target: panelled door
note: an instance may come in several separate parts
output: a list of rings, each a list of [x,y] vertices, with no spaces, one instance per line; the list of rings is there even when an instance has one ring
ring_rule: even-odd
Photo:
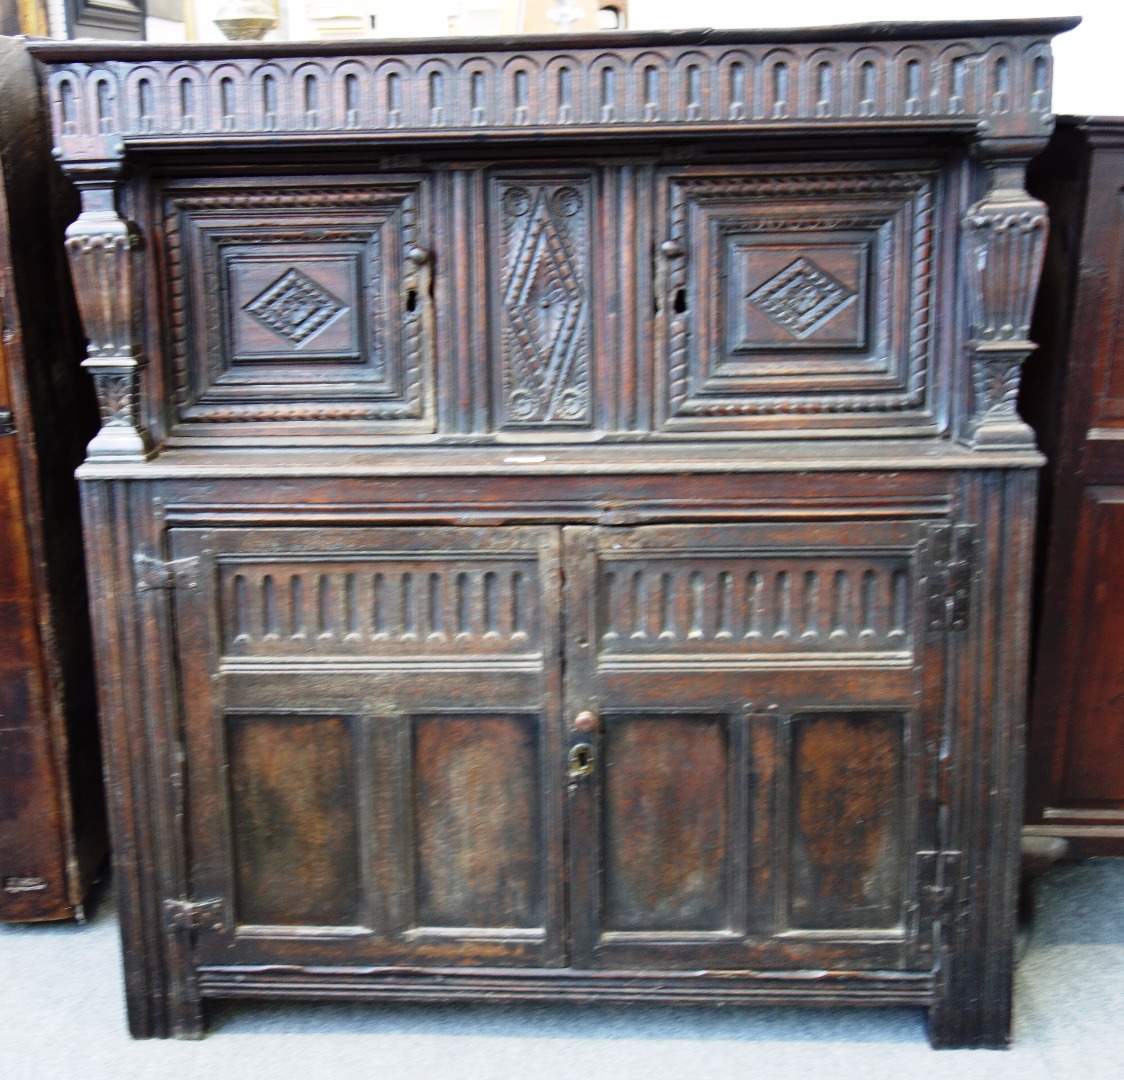
[[[664,969],[834,967],[896,969],[931,966],[932,935],[920,898],[931,894],[937,827],[935,758],[940,726],[942,647],[921,624],[927,533],[916,521],[805,524],[673,525],[620,529],[568,528],[565,533],[571,841],[573,965],[584,968]]]
[[[172,552],[196,585],[175,592],[186,717],[192,896],[216,916],[198,922],[200,964],[355,963],[683,970],[810,967],[929,968],[937,851],[944,638],[924,622],[931,533],[918,521],[638,526],[635,527],[173,529]]]
[[[189,778],[193,897],[219,910],[198,931],[199,963],[329,963],[559,965],[564,959],[559,651],[559,530],[532,528],[172,529],[173,557],[193,560],[197,588],[176,590]]]

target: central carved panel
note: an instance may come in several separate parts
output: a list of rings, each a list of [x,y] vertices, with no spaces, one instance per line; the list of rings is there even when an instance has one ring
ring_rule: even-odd
[[[496,208],[500,223],[499,270],[502,423],[509,425],[559,424],[585,427],[591,420],[590,386],[589,185],[587,180],[539,181],[521,179],[497,181]]]
[[[301,271],[295,267],[288,270],[243,308],[264,326],[296,345],[300,345],[320,331],[346,308],[344,304]]]
[[[801,341],[855,300],[855,293],[802,255],[779,273],[750,293],[748,299]]]

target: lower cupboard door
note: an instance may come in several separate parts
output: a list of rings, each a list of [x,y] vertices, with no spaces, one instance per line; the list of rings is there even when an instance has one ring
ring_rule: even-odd
[[[573,960],[575,967],[678,970],[736,969],[927,970],[933,965],[931,913],[921,904],[937,874],[936,753],[943,695],[943,642],[929,639],[920,613],[929,535],[919,522],[851,522],[834,524],[679,526],[565,530],[570,846]]]
[[[188,788],[187,814],[193,899],[220,917],[204,919],[196,939],[199,964],[554,966],[564,962],[559,648],[559,529],[541,528],[433,528],[397,529],[172,529],[173,558],[199,560],[196,589],[175,589],[177,645],[183,681]]]

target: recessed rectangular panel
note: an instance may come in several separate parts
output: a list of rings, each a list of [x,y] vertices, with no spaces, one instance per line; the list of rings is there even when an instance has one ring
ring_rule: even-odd
[[[336,716],[228,716],[227,721],[227,748],[233,834],[236,917],[241,924],[328,926],[358,925],[361,921],[361,887],[355,762],[350,720]]]
[[[543,869],[545,857],[541,823],[543,793],[540,776],[539,717],[527,715],[478,715],[466,714],[420,716],[413,719],[413,775],[412,790],[416,851],[417,922],[423,927],[534,928],[544,925]]]
[[[729,235],[725,254],[729,269],[726,300],[731,320],[729,343],[731,354],[765,351],[828,348],[836,350],[865,348],[869,253],[877,238],[874,233],[863,242],[759,242],[756,236]]]
[[[1090,493],[1090,537],[1087,575],[1096,583],[1084,593],[1074,589],[1071,609],[1077,609],[1068,631],[1078,636],[1080,673],[1076,697],[1076,715],[1081,721],[1069,726],[1064,794],[1071,800],[1089,800],[1090,805],[1112,801],[1124,802],[1124,586],[1124,490],[1105,487]]]
[[[602,754],[603,931],[719,931],[730,925],[730,851],[729,789],[730,753],[727,722],[724,717],[703,715],[619,715],[605,717]]]
[[[790,926],[795,929],[890,929],[901,921],[906,834],[904,780],[904,717],[901,713],[869,711],[801,713],[792,720],[790,848]]]

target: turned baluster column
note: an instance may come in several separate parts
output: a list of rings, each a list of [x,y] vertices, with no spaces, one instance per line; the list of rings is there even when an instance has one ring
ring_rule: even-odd
[[[121,167],[119,161],[67,163],[67,172],[80,191],[81,215],[67,228],[66,243],[78,304],[88,341],[87,356],[83,363],[93,377],[101,418],[101,428],[88,447],[88,456],[97,459],[145,460],[151,452],[151,442],[142,425],[139,411],[140,373],[144,360],[140,345],[134,279],[134,264],[141,238],[134,225],[118,214],[116,186]]]
[[[1043,260],[1049,222],[1045,205],[1027,193],[1023,187],[1027,162],[1039,146],[998,147],[982,144],[979,153],[988,171],[988,192],[968,210],[963,219],[964,270],[971,329],[970,350],[974,402],[968,440],[975,446],[1033,446],[1034,434],[1017,413],[1016,405],[1023,363],[1037,346],[1029,340],[1029,326]]]

